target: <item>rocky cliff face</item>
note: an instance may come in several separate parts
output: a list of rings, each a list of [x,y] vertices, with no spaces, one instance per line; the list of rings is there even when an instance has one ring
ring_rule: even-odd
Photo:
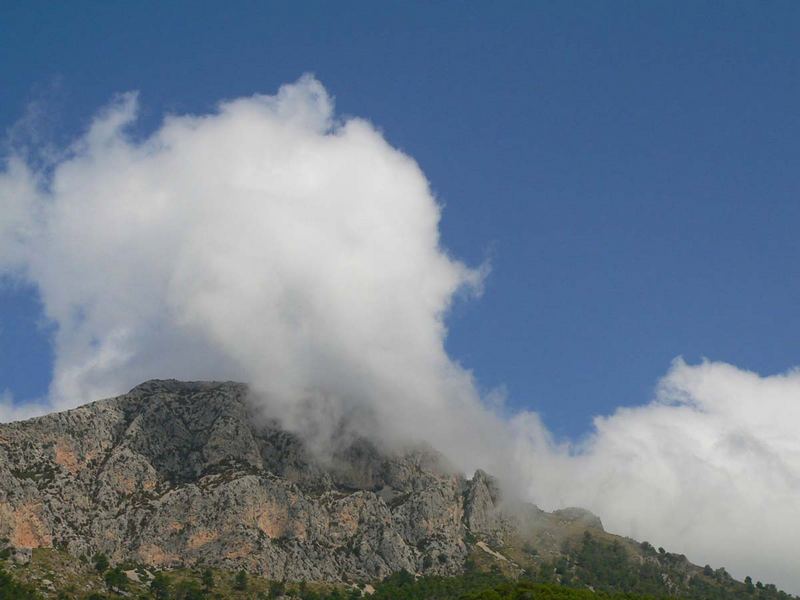
[[[313,457],[296,436],[268,425],[258,425],[248,404],[246,386],[234,383],[186,383],[174,381],[151,381],[134,388],[129,394],[28,421],[0,425],[0,537],[16,548],[60,547],[75,555],[104,552],[114,560],[131,560],[159,567],[207,564],[233,569],[244,568],[277,580],[373,580],[404,568],[410,572],[450,574],[460,571],[475,545],[490,552],[487,541],[496,547],[522,530],[553,537],[536,523],[553,522],[599,529],[599,520],[582,512],[544,513],[532,506],[511,513],[499,509],[499,493],[491,477],[479,470],[471,480],[450,471],[434,452],[417,450],[398,455],[384,455],[366,441],[355,442],[332,457]]]

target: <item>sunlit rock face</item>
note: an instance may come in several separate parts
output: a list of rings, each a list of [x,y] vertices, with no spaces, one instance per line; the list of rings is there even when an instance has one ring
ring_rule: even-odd
[[[313,454],[297,436],[255,414],[246,386],[237,383],[149,381],[125,395],[27,421],[0,425],[0,536],[17,548],[58,546],[76,555],[105,551],[113,560],[131,559],[154,566],[212,564],[228,568],[246,568],[274,579],[338,580],[375,579],[404,568],[410,572],[451,574],[461,571],[477,536],[500,544],[515,529],[514,518],[499,509],[500,493],[491,477],[480,471],[472,480],[452,471],[442,457],[427,449],[386,452],[360,438]]]

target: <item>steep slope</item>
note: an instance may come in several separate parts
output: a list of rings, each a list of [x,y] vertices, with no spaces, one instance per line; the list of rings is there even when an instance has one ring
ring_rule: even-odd
[[[446,574],[460,572],[471,549],[466,539],[473,534],[499,539],[513,528],[510,518],[497,512],[498,492],[490,477],[480,472],[471,480],[450,471],[436,453],[419,450],[388,457],[362,440],[325,459],[311,456],[297,437],[267,424],[259,427],[248,403],[246,386],[234,383],[186,383],[174,381],[151,381],[134,388],[129,394],[45,417],[0,426],[0,535],[16,548],[57,547],[76,555],[104,552],[114,560],[129,559],[161,567],[212,563],[230,569],[242,567],[274,579],[338,580],[379,578],[397,570]]]

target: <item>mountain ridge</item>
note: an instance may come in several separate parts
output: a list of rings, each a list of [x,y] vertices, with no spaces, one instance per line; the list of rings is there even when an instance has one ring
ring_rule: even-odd
[[[76,555],[104,552],[114,559],[134,558],[152,566],[174,566],[196,562],[215,562],[229,568],[244,568],[276,578],[336,580],[343,578],[377,578],[398,570],[442,574],[458,573],[469,552],[463,541],[466,530],[499,536],[504,524],[493,514],[498,495],[492,480],[481,472],[472,481],[447,469],[444,459],[430,450],[417,449],[398,456],[385,456],[367,440],[357,440],[324,463],[308,452],[298,437],[268,424],[259,426],[247,398],[247,386],[233,382],[180,382],[173,380],[152,380],[134,387],[128,394],[95,402],[64,412],[0,426],[0,477],[3,482],[0,500],[0,535],[19,547],[61,547]]]
[[[153,380],[135,386],[129,393],[65,411],[0,426],[0,540],[24,560],[28,549],[53,548],[76,557],[106,554],[113,563],[132,562],[151,569],[212,568],[241,570],[279,581],[376,582],[394,573],[408,572],[420,577],[455,576],[475,568],[494,569],[511,577],[537,576],[545,582],[589,584],[595,575],[585,566],[616,557],[619,572],[636,571],[639,582],[620,583],[640,591],[678,594],[707,579],[740,586],[724,572],[709,573],[679,555],[655,551],[651,545],[606,533],[599,518],[582,509],[568,508],[548,513],[533,505],[506,498],[492,476],[478,469],[471,478],[453,470],[444,457],[427,447],[389,453],[364,438],[355,438],[324,456],[314,455],[298,436],[263,418],[250,401],[245,383]]]

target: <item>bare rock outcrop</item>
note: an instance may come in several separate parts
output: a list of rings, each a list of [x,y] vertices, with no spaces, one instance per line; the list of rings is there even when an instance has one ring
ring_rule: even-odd
[[[233,569],[244,568],[276,580],[372,580],[402,569],[412,572],[450,574],[462,570],[475,534],[500,541],[514,527],[513,519],[498,510],[499,490],[493,479],[479,470],[471,480],[451,471],[435,452],[420,449],[398,454],[386,454],[362,439],[323,461],[311,455],[298,437],[254,417],[245,385],[229,382],[181,382],[149,381],[118,397],[23,422],[0,425],[0,536],[15,548],[60,547],[75,555],[105,552],[113,561],[132,560],[158,567],[210,564]]]

